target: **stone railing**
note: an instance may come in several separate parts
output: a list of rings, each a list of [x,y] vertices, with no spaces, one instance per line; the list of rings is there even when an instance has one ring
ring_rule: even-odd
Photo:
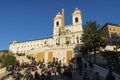
[[[74,47],[76,45],[74,44],[63,44],[61,45],[52,45],[51,48],[63,48]]]
[[[99,75],[104,78],[105,78],[108,72],[108,70],[95,64],[94,65],[94,72],[99,72]],[[115,76],[115,80],[120,80],[120,75],[115,73],[114,71],[113,74]],[[82,61],[87,63],[88,66],[88,62],[84,60]],[[89,69],[89,68],[88,67],[88,69]]]
[[[94,70],[95,72],[99,72],[101,76],[105,78],[108,72],[108,70],[99,66],[95,64],[94,65]],[[120,80],[120,75],[119,75],[114,72],[113,73],[114,77],[115,75],[115,80]]]
[[[39,48],[35,48],[31,50],[30,50],[25,54],[35,53],[39,53],[37,52],[43,51],[47,49],[51,49],[52,47],[52,49],[57,48],[72,48],[76,45],[74,44],[65,44],[61,45],[57,45],[45,46]]]

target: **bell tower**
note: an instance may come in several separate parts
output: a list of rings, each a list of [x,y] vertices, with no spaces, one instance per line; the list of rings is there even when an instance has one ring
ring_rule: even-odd
[[[73,28],[73,32],[83,31],[82,26],[82,16],[81,11],[77,8],[75,8],[74,12],[72,14],[72,20]]]
[[[55,16],[54,21],[54,25],[53,36],[58,36],[60,33],[60,29],[62,25],[62,16],[59,11],[58,14]]]
[[[56,45],[60,44],[60,36],[61,32],[62,20],[62,16],[60,12],[58,12],[54,18],[54,23],[53,36],[53,43]]]

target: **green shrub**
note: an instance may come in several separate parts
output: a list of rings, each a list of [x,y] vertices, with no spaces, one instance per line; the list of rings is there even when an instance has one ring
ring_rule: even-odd
[[[2,67],[4,67],[10,65],[11,65],[16,61],[16,57],[12,55],[8,54],[3,54],[0,58],[1,58],[3,62]]]
[[[0,52],[8,53],[8,50],[0,50]]]
[[[118,65],[119,61],[119,58],[120,52],[117,52],[117,53],[113,51],[104,51],[106,52],[102,52],[101,54],[108,62],[109,63],[113,62],[111,63],[117,63]]]

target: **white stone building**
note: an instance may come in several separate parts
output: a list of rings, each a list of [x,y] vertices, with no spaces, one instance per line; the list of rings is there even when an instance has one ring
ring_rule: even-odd
[[[74,51],[73,50],[76,44],[81,44],[81,37],[83,33],[82,22],[82,16],[81,11],[77,8],[73,11],[72,16],[72,25],[64,25],[64,8],[62,8],[62,13],[59,12],[54,18],[53,35],[52,37],[39,39],[33,40],[24,41],[20,42],[14,41],[9,46],[9,50],[13,53],[24,53],[33,57],[35,57],[36,61],[42,61],[44,58],[45,62],[50,61],[51,61],[53,57],[57,57],[58,59],[63,61],[66,62],[71,59],[74,55],[73,56]]]

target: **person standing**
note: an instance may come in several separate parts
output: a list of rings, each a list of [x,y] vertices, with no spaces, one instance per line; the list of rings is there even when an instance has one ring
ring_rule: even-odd
[[[34,75],[35,76],[35,80],[39,80],[40,78],[40,76],[38,72],[36,71]]]
[[[94,71],[93,70],[94,67],[92,62],[90,60],[89,65],[90,71]]]
[[[96,72],[93,80],[100,80],[99,72]]]
[[[67,74],[68,80],[73,80],[73,78],[72,71],[68,68]]]
[[[87,71],[87,63],[84,63],[84,70]]]
[[[108,74],[106,76],[105,80],[115,80],[115,76],[113,74],[111,70],[109,70]]]
[[[83,80],[90,80],[87,72],[84,72]]]

